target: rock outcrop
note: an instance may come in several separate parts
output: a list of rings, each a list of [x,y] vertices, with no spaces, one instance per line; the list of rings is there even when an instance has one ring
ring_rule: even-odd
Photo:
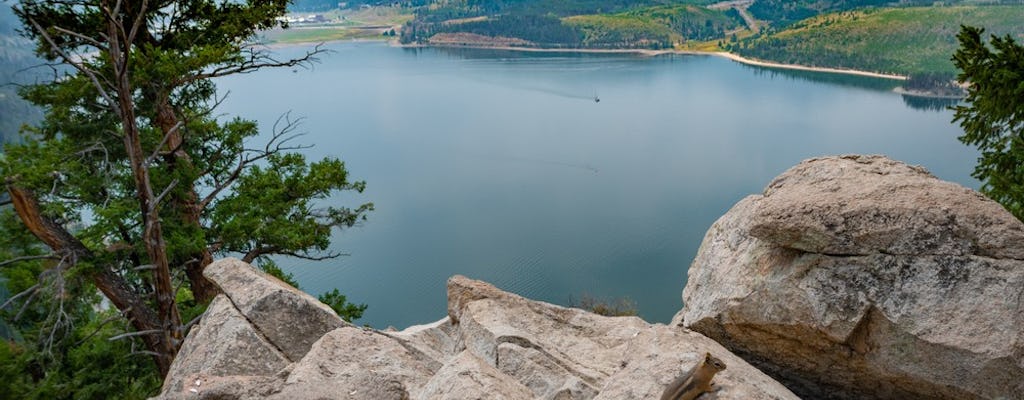
[[[685,307],[676,318],[685,327],[709,336],[777,378],[806,398],[849,398],[1024,399],[1024,225],[996,203],[967,188],[934,178],[927,171],[879,156],[843,156],[807,160],[774,179],[761,195],[748,196],[737,204],[710,228],[690,269],[683,297]]]
[[[190,332],[166,380],[160,399],[600,399],[618,400],[658,398],[672,379],[699,362],[705,351],[714,354],[729,366],[713,379],[721,389],[706,399],[796,399],[790,391],[710,339],[691,331],[658,324],[651,325],[636,317],[604,317],[581,310],[532,301],[500,290],[488,284],[457,276],[448,281],[448,317],[431,324],[411,327],[401,332],[378,331],[346,324],[319,302],[233,258],[211,263],[205,274],[225,292],[217,297],[198,326]]]

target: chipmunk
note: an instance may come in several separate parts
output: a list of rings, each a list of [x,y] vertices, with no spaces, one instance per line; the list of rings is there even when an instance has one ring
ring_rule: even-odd
[[[711,381],[714,375],[720,371],[725,370],[726,366],[724,362],[708,353],[706,353],[704,358],[698,365],[676,379],[667,387],[660,400],[691,400],[695,399],[705,392],[717,391],[719,388],[712,389],[713,384]]]

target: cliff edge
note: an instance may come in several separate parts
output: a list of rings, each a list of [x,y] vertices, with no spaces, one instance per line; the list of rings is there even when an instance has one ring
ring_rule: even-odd
[[[534,301],[500,290],[487,283],[455,275],[448,282],[448,316],[436,322],[399,331],[381,331],[349,325],[316,300],[236,259],[224,259],[211,264],[204,273],[224,291],[214,300],[198,326],[190,332],[167,377],[159,399],[529,399],[657,399],[673,379],[698,363],[707,351],[725,362],[728,367],[713,378],[720,390],[708,399],[797,399],[789,390],[704,336],[684,329],[649,323],[635,317],[605,317],[581,310]]]

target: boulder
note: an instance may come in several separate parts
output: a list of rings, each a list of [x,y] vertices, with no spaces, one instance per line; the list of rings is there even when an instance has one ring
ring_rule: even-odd
[[[382,331],[343,324],[320,334],[298,360],[285,355],[287,335],[271,337],[262,329],[279,325],[259,320],[280,321],[294,317],[298,310],[320,310],[317,301],[281,287],[281,283],[235,260],[219,264],[210,276],[225,292],[189,336],[165,383],[160,399],[397,399],[658,399],[670,381],[696,365],[706,351],[722,359],[729,367],[715,376],[714,384],[722,389],[707,397],[717,399],[797,399],[789,390],[713,341],[695,332],[659,324],[649,324],[636,317],[605,317],[581,310],[534,301],[502,291],[484,282],[457,276],[448,280],[449,315],[439,321],[398,331]],[[246,314],[265,299],[269,292],[295,300],[273,302],[288,306]],[[311,330],[296,329],[302,336]],[[233,356],[239,356],[238,364],[232,364]],[[228,319],[239,326],[223,324]],[[309,342],[305,335],[297,340]]]
[[[274,376],[290,364],[289,360],[272,344],[267,341],[230,302],[222,293],[212,301],[200,323],[192,329],[174,361],[164,383],[164,393],[187,396],[210,391],[210,387],[228,385],[238,382],[250,387],[253,381],[274,380]]]
[[[709,336],[786,384],[798,394],[808,398],[847,398],[1024,399],[1024,225],[998,204],[969,189],[937,179],[924,170],[879,156],[840,156],[806,160],[773,180],[762,194],[744,198],[710,228],[691,267],[683,294],[684,308],[676,318],[685,327]]]
[[[255,328],[279,349],[289,360],[294,361],[301,359],[315,342],[328,332],[341,327],[352,326],[343,320],[330,308],[311,296],[267,274],[236,258],[226,258],[210,264],[203,272],[204,276],[213,281]]]

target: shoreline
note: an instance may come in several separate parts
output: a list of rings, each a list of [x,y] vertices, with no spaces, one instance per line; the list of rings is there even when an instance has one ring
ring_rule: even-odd
[[[725,58],[741,64],[769,68],[852,75],[875,78],[905,81],[909,78],[904,75],[880,73],[860,70],[825,67],[817,67],[794,64],[788,64],[750,59],[731,53],[723,51],[684,50],[672,49],[655,50],[647,49],[597,49],[575,48],[536,48],[508,46],[465,45],[449,44],[417,44],[407,45],[397,44],[398,47],[439,47],[485,49],[527,52],[560,52],[610,54],[637,54],[647,56],[656,56],[668,54],[717,56]]]
[[[656,50],[646,49],[598,49],[576,48],[539,48],[508,46],[467,45],[449,44],[401,44],[396,41],[387,39],[341,39],[321,42],[308,42],[274,43],[265,46],[272,48],[290,47],[295,46],[363,41],[382,41],[393,47],[412,48],[456,48],[485,49],[522,52],[555,53],[634,54],[653,57],[668,54],[713,56],[725,58],[741,64],[774,69],[783,69],[834,74],[841,74],[902,81],[909,79],[907,75],[890,74],[843,68],[818,67],[795,64],[786,64],[752,59],[724,51],[712,51],[669,49]]]

